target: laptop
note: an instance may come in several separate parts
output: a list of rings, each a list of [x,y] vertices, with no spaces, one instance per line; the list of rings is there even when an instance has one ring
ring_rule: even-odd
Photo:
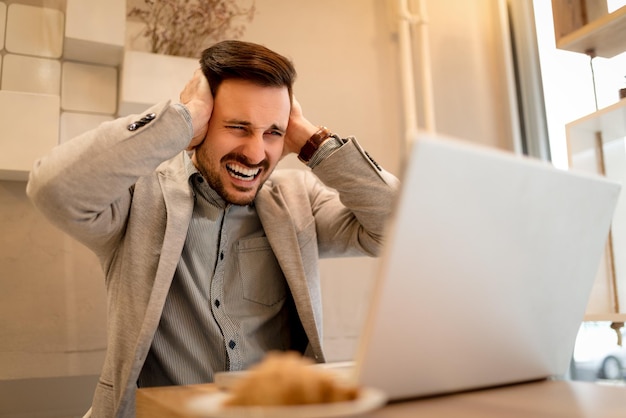
[[[353,363],[347,366],[344,362],[337,368],[363,386],[383,390],[390,401],[429,396],[562,376],[567,372],[579,328],[604,249],[621,186],[603,177],[556,169],[548,163],[452,138],[420,134],[412,144],[394,214],[390,221],[366,320]],[[228,373],[217,373],[216,384],[227,382]]]

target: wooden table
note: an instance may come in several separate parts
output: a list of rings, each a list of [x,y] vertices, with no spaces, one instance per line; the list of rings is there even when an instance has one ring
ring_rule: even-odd
[[[416,400],[390,403],[382,408],[359,416],[371,418],[424,418],[428,417],[447,418],[461,417],[466,418],[543,418],[626,418],[626,386],[610,386],[587,382],[557,381],[541,381],[503,387],[428,398]],[[194,396],[218,390],[213,384],[139,389],[136,394],[137,408],[136,418],[189,418],[193,416],[184,411],[185,402]]]

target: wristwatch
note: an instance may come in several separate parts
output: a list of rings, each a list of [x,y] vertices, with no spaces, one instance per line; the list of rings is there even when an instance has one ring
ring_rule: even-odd
[[[298,158],[303,162],[307,164],[313,155],[324,142],[330,138],[332,134],[328,128],[322,126],[312,135],[302,147],[299,153]]]

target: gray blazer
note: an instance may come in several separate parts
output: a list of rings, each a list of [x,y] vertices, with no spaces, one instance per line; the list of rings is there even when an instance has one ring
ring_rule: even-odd
[[[133,132],[127,127],[142,116],[133,115],[109,122],[53,149],[49,155],[36,162],[27,185],[27,192],[32,201],[52,222],[90,248],[99,257],[106,279],[108,318],[108,347],[104,365],[95,393],[91,410],[94,417],[134,417],[136,382],[160,319],[167,293],[183,248],[194,202],[184,165],[184,150],[192,135],[190,123],[169,103],[163,103],[146,110],[155,117]],[[345,145],[314,168],[314,176],[310,170],[276,170],[258,193],[255,204],[266,235],[286,278],[308,341],[307,355],[323,362],[321,296],[318,257],[367,255],[374,256],[380,252],[385,224],[390,214],[398,180],[382,169],[365,153],[354,139],[349,139]]]

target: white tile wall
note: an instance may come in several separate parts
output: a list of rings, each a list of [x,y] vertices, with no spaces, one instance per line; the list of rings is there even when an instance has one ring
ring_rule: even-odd
[[[68,111],[102,113],[111,115],[116,113],[117,97],[117,69],[113,67],[78,63],[74,62],[64,62],[62,67],[61,106],[63,110]]]
[[[62,112],[60,122],[60,131],[59,142],[61,143],[71,139],[87,131],[97,127],[102,123],[107,121],[114,120],[113,116],[100,115],[69,112]]]
[[[124,116],[129,114],[140,113],[148,107],[156,103],[167,100],[178,101],[180,93],[196,69],[200,67],[198,59],[164,55],[135,51],[125,51],[124,60],[120,78],[120,94],[119,115]]]
[[[59,96],[7,91],[0,91],[0,133],[0,179],[7,180],[26,180],[35,160],[45,154],[58,143],[59,123]]]
[[[6,10],[7,8],[5,3],[4,2],[0,2],[0,49],[4,48],[5,37],[6,19]]]
[[[24,56],[23,55],[7,54],[4,58],[2,73],[1,89],[35,93],[60,95],[61,65],[59,60]]]
[[[52,58],[61,58],[63,45],[63,34],[64,18],[63,13],[55,9],[13,3],[8,6],[7,17],[5,46],[8,52]]]
[[[66,59],[114,66],[121,64],[125,42],[126,0],[67,0],[64,48],[64,55]]]

